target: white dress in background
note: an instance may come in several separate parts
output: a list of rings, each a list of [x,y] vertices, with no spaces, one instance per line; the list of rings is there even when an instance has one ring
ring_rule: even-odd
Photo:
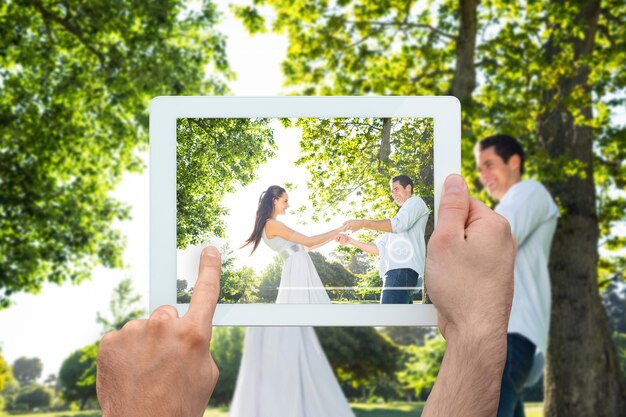
[[[230,417],[355,417],[351,410],[317,338],[314,328],[309,327],[251,327],[246,330],[242,359],[235,390],[229,413]],[[331,303],[310,257],[303,247],[280,237],[268,239],[263,231],[262,238],[265,243],[285,259],[276,303]]]

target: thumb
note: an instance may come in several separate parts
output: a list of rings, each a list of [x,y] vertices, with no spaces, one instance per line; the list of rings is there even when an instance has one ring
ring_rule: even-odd
[[[439,234],[455,239],[464,239],[465,232],[465,228],[469,212],[470,199],[467,186],[463,177],[457,174],[451,174],[446,178],[442,195],[440,201],[438,215],[438,223],[435,232]]]

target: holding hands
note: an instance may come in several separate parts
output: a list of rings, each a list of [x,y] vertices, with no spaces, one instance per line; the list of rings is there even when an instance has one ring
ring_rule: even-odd
[[[336,236],[335,241],[338,243],[343,245],[348,244],[350,244],[353,239],[348,235],[344,233],[340,233]]]
[[[359,230],[364,227],[363,220],[360,220],[356,219],[354,220],[348,220],[343,223],[343,230],[341,231],[350,231],[355,232]]]

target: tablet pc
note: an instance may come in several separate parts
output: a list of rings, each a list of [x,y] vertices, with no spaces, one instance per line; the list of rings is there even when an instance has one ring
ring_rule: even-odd
[[[446,175],[460,172],[460,104],[455,97],[367,97],[156,97],[150,106],[150,310],[164,304],[175,305],[181,315],[186,312],[197,269],[200,250],[207,242],[220,246],[224,263],[220,299],[212,324],[221,326],[436,326],[436,311],[432,305],[421,303],[424,250],[393,242],[404,242],[397,217],[410,206],[392,198],[393,179],[402,174],[414,178],[412,187],[401,183],[401,191],[410,190],[426,208],[431,219],[422,238],[426,242],[436,220],[440,192]],[[305,246],[279,236],[257,236],[258,247],[250,256],[254,243],[241,248],[255,229],[261,194],[272,186],[280,186],[284,208],[274,219],[304,237],[314,237],[343,225],[346,220],[366,218],[395,221],[391,233],[365,229],[347,233],[354,239],[375,245],[379,252],[368,259],[359,258],[367,270],[350,271],[345,261],[361,251],[352,245],[340,245],[334,240],[310,253]],[[396,299],[383,296],[382,281],[392,280],[386,268],[419,271],[416,282],[409,280],[392,290],[385,287],[386,294],[408,294],[413,304],[380,304],[381,299]],[[353,248],[350,253],[340,246]]]

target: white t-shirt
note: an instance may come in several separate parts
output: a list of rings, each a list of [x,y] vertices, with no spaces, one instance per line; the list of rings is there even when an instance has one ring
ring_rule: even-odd
[[[407,268],[416,271],[420,277],[424,277],[424,268],[426,248],[425,241],[425,229],[429,214],[429,210],[425,202],[419,196],[412,196],[403,204],[395,216],[391,219],[392,233],[386,233],[376,241],[380,258],[379,270],[381,279],[389,270]]]
[[[532,341],[537,347],[533,364],[526,385],[533,385],[542,374],[547,346],[551,309],[551,293],[548,263],[552,239],[556,228],[559,211],[550,194],[543,185],[533,180],[526,180],[515,184],[507,191],[494,211],[505,217],[510,223],[513,236],[517,239],[518,249],[515,262],[514,283],[514,295],[508,330],[509,333],[518,333]]]

